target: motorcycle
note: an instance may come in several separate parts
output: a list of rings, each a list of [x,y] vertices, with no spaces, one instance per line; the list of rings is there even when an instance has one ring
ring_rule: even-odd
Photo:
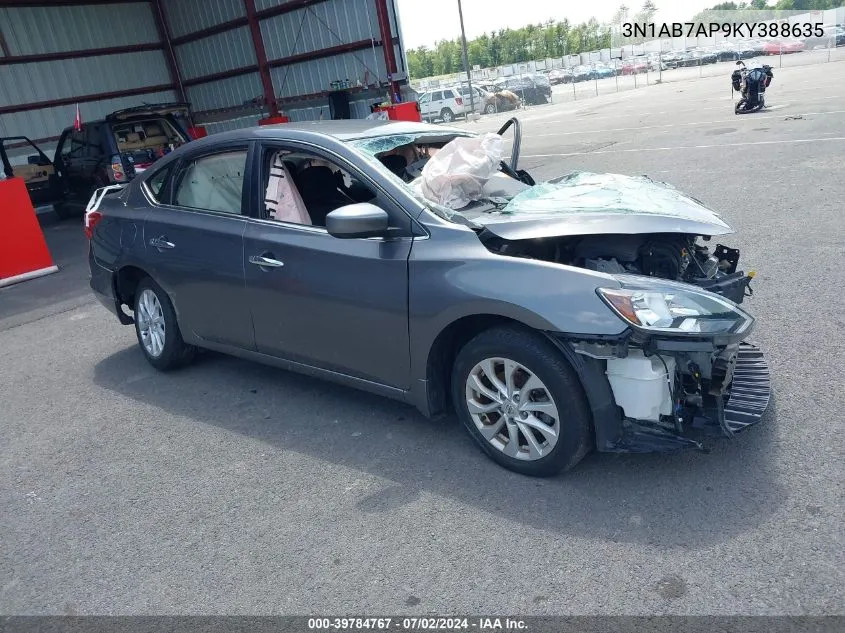
[[[767,65],[749,70],[741,59],[735,63],[742,68],[734,70],[731,77],[733,90],[740,93],[741,97],[735,106],[735,114],[741,114],[758,111],[765,107],[765,91],[771,83],[773,76],[771,66]]]

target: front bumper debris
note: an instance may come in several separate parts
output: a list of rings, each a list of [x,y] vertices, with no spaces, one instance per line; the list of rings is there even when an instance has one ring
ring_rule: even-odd
[[[706,450],[702,441],[708,437],[731,437],[761,421],[768,407],[771,393],[771,385],[768,365],[761,350],[752,344],[742,342],[739,347],[733,366],[727,371],[732,371],[729,384],[722,394],[713,396],[697,410],[690,424],[678,422],[674,429],[663,424],[626,418],[622,420],[621,431],[612,445],[599,450],[629,453],[676,451],[686,449]]]
[[[731,436],[759,422],[768,407],[771,391],[770,376],[768,366],[761,350],[755,346],[748,343],[742,343],[738,352],[729,394],[722,407],[721,416],[716,418],[726,435]]]

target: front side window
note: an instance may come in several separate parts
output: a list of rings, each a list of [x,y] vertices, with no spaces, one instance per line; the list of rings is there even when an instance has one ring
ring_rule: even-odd
[[[243,185],[247,154],[247,149],[239,149],[201,157],[191,162],[184,170],[174,195],[174,204],[178,206],[232,214],[241,214]]]
[[[262,217],[280,222],[325,227],[326,217],[333,210],[350,204],[373,201],[376,197],[375,192],[358,178],[340,165],[309,152],[268,147],[264,154],[262,169],[262,188],[264,192],[264,210]]]

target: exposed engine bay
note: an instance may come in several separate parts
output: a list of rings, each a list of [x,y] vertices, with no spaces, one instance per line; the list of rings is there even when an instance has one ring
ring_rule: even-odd
[[[666,184],[641,176],[576,172],[538,184],[526,171],[517,168],[522,134],[516,118],[509,120],[497,133],[471,136],[455,131],[423,135],[401,135],[361,141],[358,146],[377,158],[436,213],[449,220],[473,228],[487,249],[499,255],[530,258],[612,274],[633,274],[689,283],[739,303],[752,292],[748,286],[754,275],[738,270],[739,251],[720,244],[706,245],[713,238],[733,231],[718,215],[698,201]],[[505,161],[503,133],[512,128],[514,136],[510,161]]]
[[[481,231],[480,237],[487,248],[498,254],[536,259],[612,274],[634,274],[690,283],[724,296],[737,303],[741,303],[745,296],[752,294],[749,284],[754,275],[738,270],[739,251],[719,244],[712,248],[699,242],[700,236],[677,234],[648,234],[642,235],[608,234],[527,239],[513,241],[499,237],[488,231]]]

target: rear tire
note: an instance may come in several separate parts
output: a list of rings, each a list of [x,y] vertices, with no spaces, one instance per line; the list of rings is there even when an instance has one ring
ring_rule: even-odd
[[[455,118],[454,114],[450,108],[444,108],[441,112],[441,116],[442,120],[446,123],[452,123]]]
[[[560,352],[540,335],[510,327],[497,327],[481,333],[468,342],[457,355],[452,374],[452,398],[457,415],[484,452],[501,466],[524,475],[539,477],[551,476],[574,467],[589,451],[593,443],[591,416],[578,376]],[[496,381],[488,379],[490,371],[496,375]]]
[[[175,310],[166,292],[150,278],[146,277],[140,281],[135,291],[134,310],[135,329],[139,345],[148,362],[158,370],[165,371],[184,366],[193,360],[197,349],[193,346],[185,344],[178,325]]]

